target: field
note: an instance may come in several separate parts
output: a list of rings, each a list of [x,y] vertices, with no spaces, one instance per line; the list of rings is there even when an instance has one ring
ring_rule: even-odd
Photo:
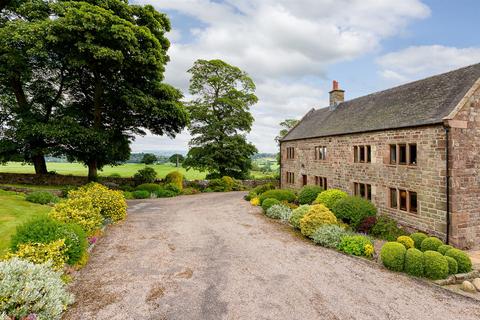
[[[26,201],[23,194],[18,194],[11,192],[0,190],[0,204],[1,202],[0,211],[0,257],[4,254],[9,246],[10,238],[15,231],[16,226],[26,221],[33,216],[48,213],[51,209],[51,207],[32,203]]]

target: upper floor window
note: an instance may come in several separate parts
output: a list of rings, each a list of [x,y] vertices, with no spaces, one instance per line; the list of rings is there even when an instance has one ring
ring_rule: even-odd
[[[397,209],[408,212],[413,213],[418,213],[418,206],[417,193],[412,191],[404,190],[405,189],[390,188],[390,192],[389,195],[390,199],[389,203],[391,208]]]
[[[371,146],[369,145],[360,145],[358,146],[354,146],[354,162],[359,163],[357,162],[364,163],[370,163],[372,158],[371,155]]]
[[[292,172],[287,172],[286,174],[287,178],[286,176],[287,180],[287,183],[292,184],[296,183],[295,182],[295,174]]]
[[[287,152],[287,159],[294,159],[295,157],[295,148],[293,147],[288,147],[286,148]]]
[[[326,177],[316,176],[315,177],[315,183],[316,185],[321,187],[324,190],[328,189],[327,188],[327,179]]]
[[[372,188],[370,184],[354,182],[354,195],[357,196],[371,200],[372,190]]]
[[[417,144],[391,144],[390,147],[390,164],[405,165],[417,165]]]
[[[327,152],[327,147],[325,146],[316,146],[315,149],[315,160],[326,160]]]

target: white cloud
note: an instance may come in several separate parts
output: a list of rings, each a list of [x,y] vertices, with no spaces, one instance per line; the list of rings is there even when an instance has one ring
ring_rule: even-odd
[[[379,58],[377,62],[382,69],[380,72],[383,77],[393,83],[404,83],[412,80],[426,77],[480,62],[480,48],[462,48],[450,47],[439,45],[430,45],[426,46],[414,46],[398,51],[389,53]]]
[[[333,64],[352,59],[377,50],[382,40],[399,33],[413,19],[426,18],[430,13],[430,9],[419,0],[390,1],[386,0],[262,0],[227,0],[223,2],[204,0],[138,0],[135,2],[154,4],[158,10],[173,10],[201,22],[190,30],[189,36],[194,38],[189,42],[175,40],[186,38],[182,35],[176,35],[169,51],[171,61],[167,67],[166,80],[187,92],[189,75],[185,72],[198,58],[209,59],[219,58],[239,67],[251,75],[257,85],[258,104],[252,108],[256,122],[249,137],[260,151],[274,151],[276,146],[273,139],[279,129],[278,123],[288,117],[300,117],[312,107],[326,106],[327,100],[326,92],[330,86],[326,78],[326,69]],[[139,139],[136,143],[140,145],[144,139]]]

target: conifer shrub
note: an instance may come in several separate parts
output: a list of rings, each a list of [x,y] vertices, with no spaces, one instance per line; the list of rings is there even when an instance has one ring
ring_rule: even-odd
[[[414,240],[408,236],[399,236],[397,239],[397,241],[405,246],[407,250],[411,248],[414,248]]]
[[[449,275],[456,274],[458,273],[458,265],[457,261],[453,258],[449,256],[445,256],[446,260],[447,259],[449,271]]]
[[[300,220],[300,229],[302,234],[308,237],[311,237],[317,229],[321,226],[325,224],[336,224],[337,220],[335,216],[327,207],[322,204],[315,205],[311,205],[307,213]]]
[[[261,202],[261,204],[262,208],[265,213],[271,206],[275,205],[279,205],[282,203],[278,200],[273,198],[268,198]]]
[[[399,272],[404,270],[404,266],[405,260],[406,250],[405,246],[397,242],[386,242],[382,247],[380,252],[380,256],[383,264],[386,268],[390,270]]]
[[[420,249],[421,249],[421,245],[423,241],[424,240],[429,236],[424,233],[420,232],[415,232],[410,235],[411,236],[409,237],[413,239],[415,248]]]
[[[427,278],[434,280],[443,279],[447,277],[449,273],[449,267],[447,259],[441,253],[434,251],[428,250],[424,252],[424,273]],[[422,244],[423,247],[423,241]]]
[[[443,243],[441,240],[435,237],[428,237],[422,241],[421,246],[421,250],[425,252],[426,251],[430,250],[431,251],[437,251],[437,250]]]
[[[329,210],[332,210],[334,205],[336,204],[336,202],[349,196],[348,195],[347,193],[341,190],[337,189],[329,189],[324,191],[319,194],[318,195],[314,202],[314,204],[322,204],[326,206]]]
[[[404,271],[408,274],[413,275],[411,276],[423,277],[424,273],[424,257],[423,252],[415,248],[409,248],[406,252],[405,256],[405,260]]]
[[[309,186],[304,186],[299,192],[297,200],[299,204],[311,204],[317,197],[319,193],[323,191],[321,187],[313,185]]]
[[[259,196],[261,203],[263,203],[263,199],[264,200],[268,198],[273,198],[279,200],[277,201],[281,201],[294,202],[296,198],[295,193],[290,190],[280,189],[277,189],[273,190],[269,190],[263,193]]]
[[[356,197],[348,196],[342,198],[338,200],[333,204],[332,211],[335,215],[338,218],[349,224],[353,229],[358,229],[363,220],[368,217],[375,216],[377,212],[376,207],[369,201],[360,197]]]
[[[35,191],[26,195],[25,200],[34,203],[42,204],[46,204],[55,203],[59,201],[58,197],[57,197],[51,193],[46,191]]]
[[[470,258],[468,254],[461,250],[453,248],[455,249],[453,249],[448,250],[445,254],[445,256],[454,258],[457,262],[458,266],[458,272],[460,273],[464,273],[468,272],[472,270],[472,263]]]
[[[454,248],[454,247],[450,245],[443,244],[437,248],[437,251],[442,254],[445,255],[445,253],[449,250]]]
[[[302,205],[292,211],[292,214],[289,219],[289,222],[294,228],[299,229],[300,229],[300,221],[308,211],[310,209],[310,205]]]
[[[169,183],[176,185],[181,192],[183,189],[183,175],[181,172],[177,171],[173,171],[173,172],[168,173],[164,180],[165,182],[165,184],[171,184]]]

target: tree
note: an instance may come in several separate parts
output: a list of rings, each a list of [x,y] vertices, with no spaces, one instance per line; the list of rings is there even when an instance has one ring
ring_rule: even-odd
[[[286,119],[280,123],[281,129],[278,136],[275,137],[275,140],[278,144],[282,138],[286,136],[289,131],[298,124],[299,120],[293,119]]]
[[[147,153],[145,154],[144,154],[141,162],[147,165],[152,164],[157,161],[157,157],[153,154],[151,153]]]
[[[177,164],[176,165],[176,167],[179,167],[179,164],[183,162],[185,158],[184,157],[183,155],[179,154],[174,154],[169,158],[169,162]]]
[[[187,105],[191,118],[189,129],[193,137],[190,142],[191,147],[183,164],[187,168],[193,168],[210,172],[209,177],[229,176],[237,178],[246,178],[252,165],[251,157],[257,151],[254,145],[246,141],[245,133],[250,132],[253,121],[249,108],[258,101],[254,93],[255,89],[254,83],[248,75],[237,67],[232,66],[221,60],[197,60],[188,72],[192,74],[189,91],[196,98]]]

